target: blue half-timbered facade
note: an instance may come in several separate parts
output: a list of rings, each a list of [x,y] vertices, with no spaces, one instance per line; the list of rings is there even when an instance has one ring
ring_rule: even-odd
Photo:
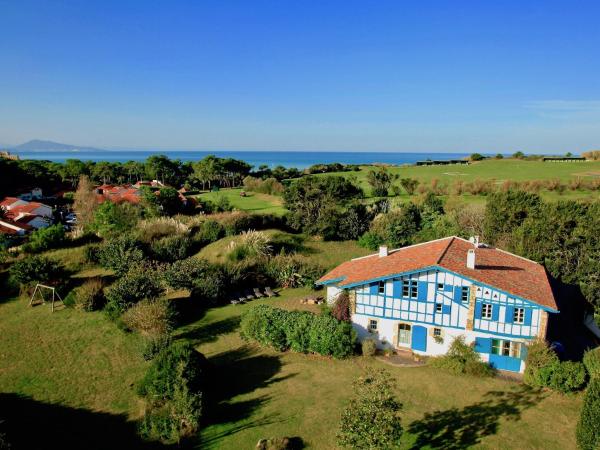
[[[452,341],[460,335],[471,344],[484,360],[500,370],[523,371],[527,345],[532,339],[545,337],[548,313],[556,313],[553,296],[543,303],[539,302],[539,295],[553,295],[549,285],[537,289],[531,286],[519,289],[520,285],[511,283],[510,278],[536,265],[534,273],[541,283],[548,283],[543,267],[517,256],[452,237],[419,246],[410,247],[389,253],[383,248],[378,255],[353,260],[340,266],[319,281],[328,287],[328,299],[332,302],[343,288],[349,291],[352,303],[352,320],[360,338],[376,338],[380,347],[404,348],[420,354],[437,355],[446,353]],[[467,264],[467,252],[475,248],[484,273],[477,274],[477,263],[471,269]],[[495,269],[511,273],[502,275],[499,287],[489,283],[497,278]],[[463,255],[465,270],[460,268],[456,260],[459,255]],[[422,267],[419,267],[419,252],[423,253]],[[388,261],[388,274],[383,274]],[[532,300],[522,294],[537,297]],[[530,269],[526,278],[532,278]]]

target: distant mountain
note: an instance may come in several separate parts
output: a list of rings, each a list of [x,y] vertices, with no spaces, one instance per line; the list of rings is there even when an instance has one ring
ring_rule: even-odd
[[[50,141],[44,140],[32,140],[14,147],[10,150],[19,151],[101,151],[101,149],[94,148],[92,147],[78,146]]]

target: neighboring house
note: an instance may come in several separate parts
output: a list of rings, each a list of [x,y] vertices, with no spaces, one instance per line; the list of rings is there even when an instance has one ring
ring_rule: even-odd
[[[559,312],[546,269],[537,263],[502,250],[479,244],[476,237],[470,241],[457,237],[449,237],[390,251],[381,246],[379,254],[353,259],[342,264],[321,278],[318,283],[327,286],[328,301],[333,302],[342,289],[347,289],[350,295],[353,324],[360,339],[375,337],[379,347],[409,349],[418,354],[429,355],[441,355],[446,353],[455,337],[464,336],[467,343],[472,343],[482,359],[498,369],[523,373],[528,343],[537,338],[545,339],[549,315]]]
[[[34,229],[44,228],[49,226],[52,222],[53,218],[53,212],[50,206],[37,202],[31,202],[15,197],[6,197],[0,204],[5,210],[5,217],[0,222],[2,228],[0,231],[6,234],[17,234],[22,235]]]
[[[32,227],[25,223],[20,223],[13,221],[9,219],[4,218],[0,220],[0,234],[12,235],[15,236],[23,236],[28,232],[32,231]]]
[[[142,200],[141,191],[136,187],[128,185],[118,186],[120,185],[108,185],[104,184],[96,188],[95,191],[99,204],[107,200],[117,203],[126,202],[137,204]]]

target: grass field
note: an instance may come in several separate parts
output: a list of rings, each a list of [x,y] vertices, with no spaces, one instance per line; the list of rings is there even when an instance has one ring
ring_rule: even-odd
[[[264,231],[269,237],[275,247],[282,245],[282,243],[293,243],[298,253],[312,259],[326,269],[330,269],[351,258],[367,255],[374,252],[361,247],[354,241],[324,241],[302,235],[288,233],[278,230],[273,229]],[[232,242],[237,242],[240,240],[239,236],[232,236],[223,238],[206,246],[199,251],[196,256],[217,263],[222,263],[226,261],[230,248]]]
[[[200,194],[196,197],[214,202],[220,197],[226,198],[233,207],[240,210],[255,213],[283,214],[285,210],[282,205],[283,201],[281,197],[251,192],[247,192],[245,197],[240,196],[242,189],[237,188],[233,189],[222,189],[217,192],[209,192]]]

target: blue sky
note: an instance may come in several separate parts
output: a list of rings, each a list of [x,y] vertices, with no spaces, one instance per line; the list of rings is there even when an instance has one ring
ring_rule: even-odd
[[[254,0],[152,1],[0,1],[0,143],[13,144],[36,138],[97,147],[201,149],[511,152],[577,152],[600,147],[600,2],[596,1],[319,1]]]

